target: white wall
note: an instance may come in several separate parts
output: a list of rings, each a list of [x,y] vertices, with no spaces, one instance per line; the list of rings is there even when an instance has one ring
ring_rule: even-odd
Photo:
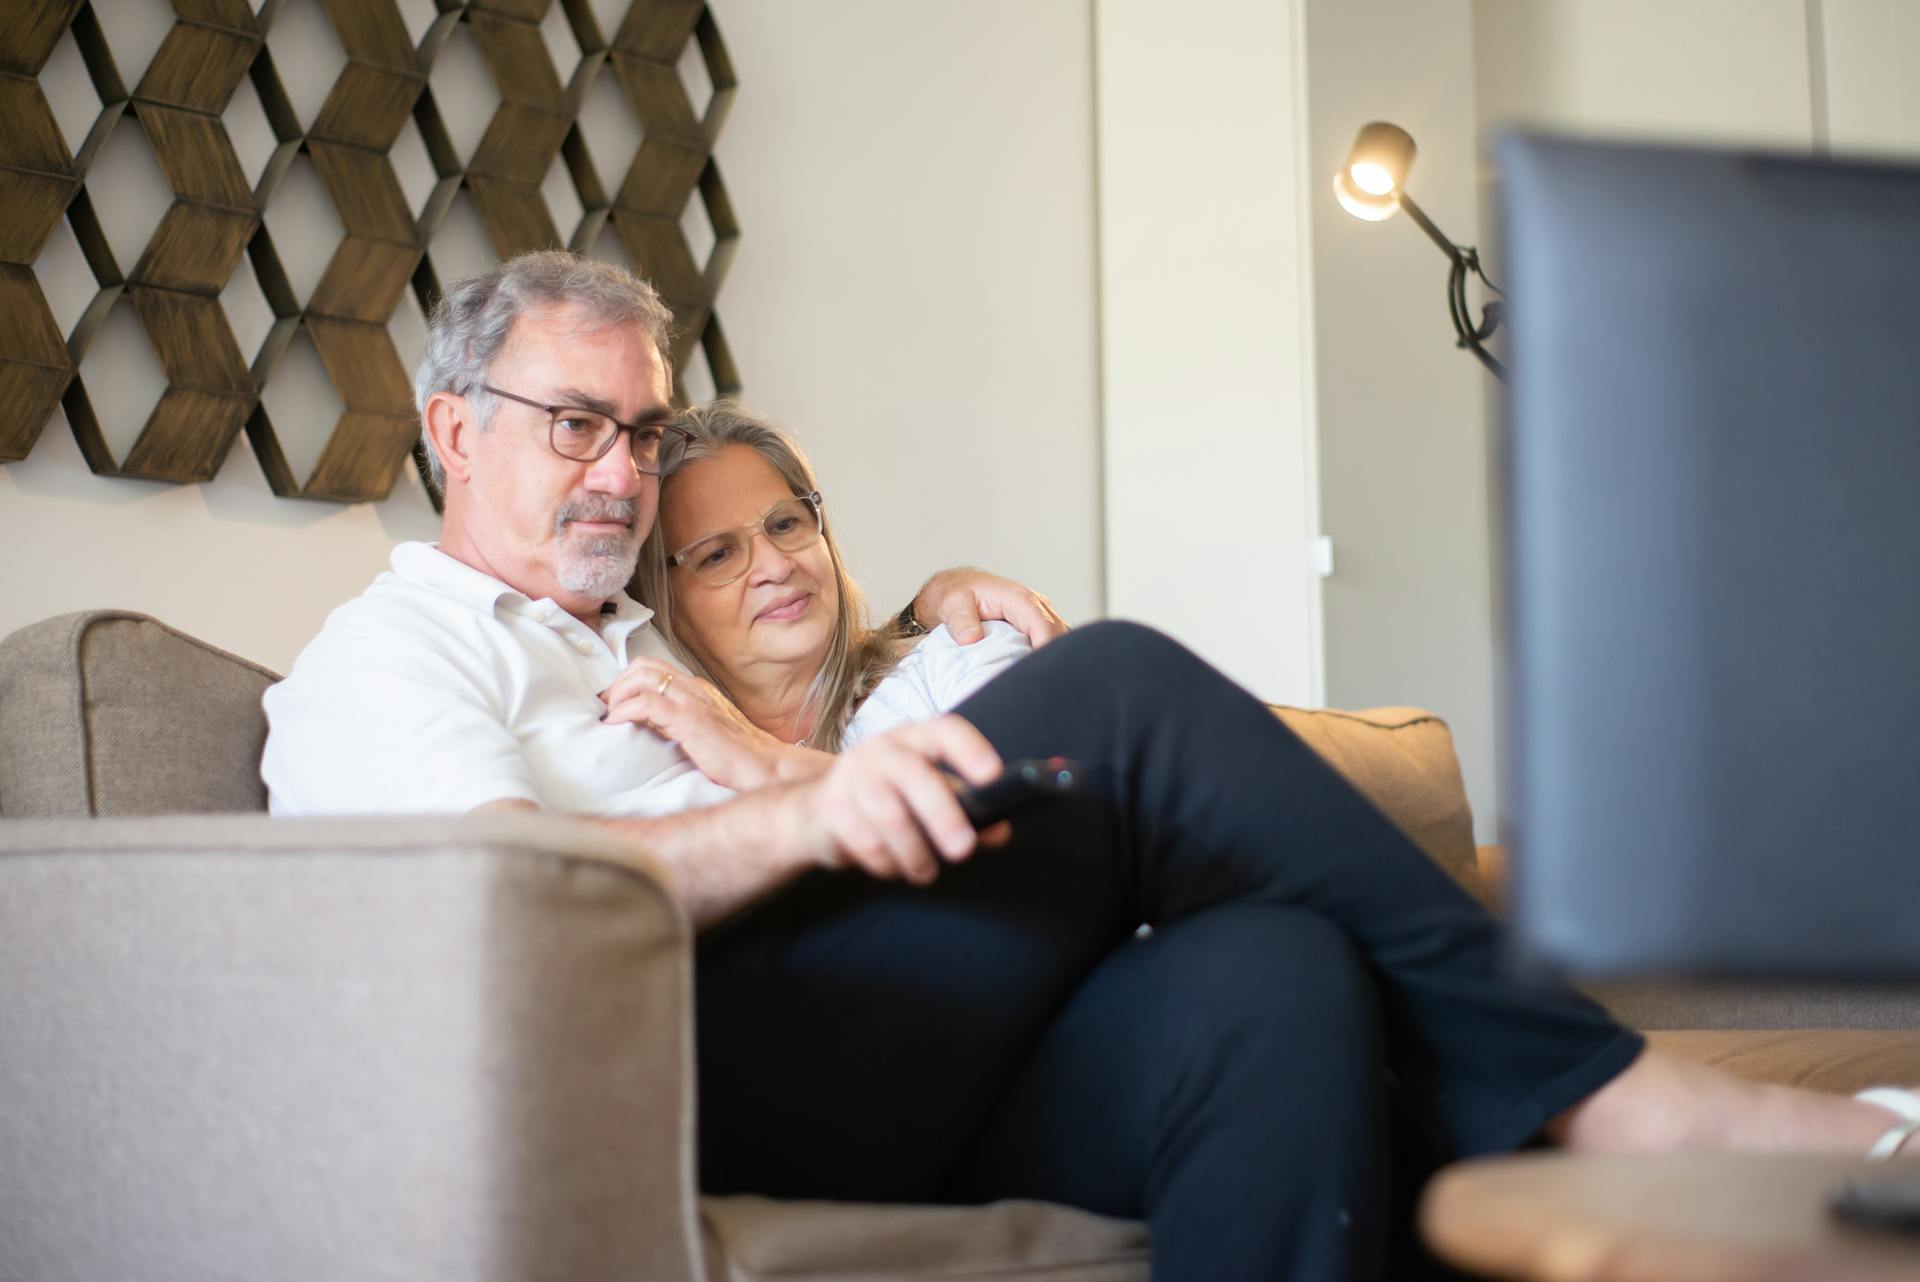
[[[1489,138],[1512,124],[1611,135],[1806,149],[1825,133],[1835,151],[1920,155],[1920,4],[1893,0],[1308,0],[1308,48],[1314,169],[1331,175],[1361,122],[1383,117],[1408,127],[1421,149],[1408,187],[1446,233],[1487,250],[1489,274],[1500,277]],[[1313,221],[1322,524],[1334,541],[1337,572],[1324,586],[1327,698],[1336,705],[1405,700],[1435,708],[1452,722],[1482,840],[1498,833],[1495,605],[1487,444],[1500,390],[1452,341],[1443,304],[1444,261],[1404,218],[1373,226],[1347,217],[1323,197]]]
[[[1803,148],[1810,144],[1814,109],[1807,0],[1465,0],[1471,113],[1477,141],[1477,184],[1465,196],[1459,221],[1442,223],[1457,237],[1481,246],[1490,276],[1499,282],[1504,258],[1498,232],[1498,175],[1493,162],[1492,141],[1505,128],[1524,127],[1615,137],[1744,146]],[[1491,842],[1502,835],[1495,769],[1500,725],[1492,697],[1471,719],[1486,726],[1492,753],[1469,767],[1479,838]],[[1454,581],[1463,591],[1484,592],[1488,617],[1498,618],[1501,589],[1496,559],[1493,576],[1460,574]],[[1499,389],[1489,388],[1478,434],[1483,460],[1500,412]],[[1495,669],[1504,661],[1504,637],[1491,632],[1488,651]],[[1471,779],[1476,766],[1487,775],[1481,782]]]
[[[1823,122],[1836,149],[1920,155],[1920,6],[1909,0],[1212,0],[1174,24],[1146,0],[988,0],[962,5],[863,0],[713,0],[744,84],[720,151],[745,234],[720,309],[753,400],[802,429],[820,462],[843,536],[881,608],[892,609],[933,566],[975,561],[1041,585],[1076,620],[1113,608],[1164,622],[1269,697],[1312,699],[1313,591],[1291,549],[1314,530],[1315,422],[1321,527],[1334,536],[1337,574],[1324,584],[1324,698],[1333,703],[1423,702],[1452,721],[1483,835],[1495,831],[1486,424],[1493,386],[1446,328],[1443,260],[1406,220],[1364,226],[1335,209],[1325,187],[1359,123],[1380,116],[1407,124],[1422,146],[1411,189],[1446,231],[1489,245],[1475,173],[1476,140],[1502,122],[1807,146]],[[331,607],[378,571],[392,542],[431,535],[432,512],[410,475],[386,504],[345,507],[271,498],[243,439],[212,484],[180,487],[93,477],[58,419],[26,461],[0,466],[0,631],[91,604],[144,608],[217,643],[283,668]],[[1309,121],[1302,172],[1295,16],[1304,5]],[[1232,550],[1220,580],[1188,572],[1213,537]],[[1289,260],[1307,226],[1311,261]]]
[[[1043,587],[1071,619],[1101,611],[1090,8],[1086,0],[900,6],[880,0],[717,0],[715,10],[743,83],[719,153],[744,234],[720,310],[751,399],[804,432],[821,468],[838,527],[879,608],[892,612],[935,567],[976,562]],[[28,460],[0,466],[0,633],[65,610],[112,605],[148,610],[184,629],[282,670],[331,609],[379,572],[394,541],[432,536],[438,524],[411,474],[386,504],[345,507],[272,498],[243,437],[213,483],[180,487],[96,477],[86,470],[64,421],[53,421]]]
[[[813,454],[842,541],[878,612],[896,611],[932,569],[976,563],[1043,588],[1072,621],[1101,613],[1100,489],[1095,272],[1091,25],[1087,0],[972,0],[965,4],[899,4],[881,0],[715,0],[714,11],[742,82],[717,154],[744,231],[719,311],[747,387],[743,398],[797,429]]]
[[[1482,137],[1508,124],[1522,123],[1563,130],[1740,144],[1809,145],[1812,113],[1807,0],[1472,0],[1477,106]]]
[[[100,477],[89,472],[58,410],[27,459],[0,466],[0,585],[0,635],[55,614],[103,606],[141,610],[217,645],[284,672],[333,606],[357,593],[386,565],[388,550],[399,541],[436,537],[439,523],[416,476],[405,475],[384,504],[336,505],[275,498],[242,435],[214,482],[184,486]]]
[[[1483,136],[1512,123],[1591,133],[1797,149],[1829,145],[1835,153],[1920,156],[1920,4],[1902,0],[1472,0],[1478,117]]]
[[[1910,159],[1920,155],[1920,5],[1910,0],[1819,0],[1819,40],[1825,56],[1822,83],[1829,139],[1836,151]]]
[[[1493,381],[1473,357],[1455,348],[1445,303],[1448,262],[1405,216],[1374,224],[1349,217],[1334,201],[1331,184],[1361,125],[1377,118],[1400,123],[1420,148],[1407,188],[1443,231],[1470,244],[1476,219],[1472,28],[1467,0],[1309,0],[1307,29],[1312,133],[1314,278],[1322,525],[1333,541],[1335,573],[1324,585],[1327,702],[1340,707],[1411,703],[1438,711],[1451,725],[1480,834],[1491,840],[1497,816],[1486,409]]]
[[[1811,141],[1815,107],[1806,0],[1469,0],[1473,115],[1478,139],[1477,208],[1467,208],[1455,236],[1481,245],[1492,277],[1499,282],[1504,258],[1498,232],[1498,175],[1493,162],[1492,141],[1505,128],[1526,127],[1601,136],[1738,146],[1805,148]],[[1501,829],[1497,792],[1492,810],[1476,804],[1476,826],[1482,841],[1499,840]],[[1498,389],[1489,389],[1482,434],[1490,441],[1500,409]],[[1501,589],[1497,576],[1488,581],[1489,613],[1498,618]],[[1504,638],[1496,633],[1490,639],[1494,667],[1504,662]],[[1484,716],[1497,742],[1497,708],[1490,702]],[[1480,790],[1497,790],[1497,779],[1489,779]]]
[[[1308,546],[1317,530],[1305,182],[1304,88],[1299,5],[1268,0],[1192,0],[1183,7],[1176,39],[1169,39],[1168,12],[1162,0],[1098,0],[1096,21],[1108,611],[1160,625],[1265,699],[1302,705],[1320,702],[1318,580],[1311,571]]]

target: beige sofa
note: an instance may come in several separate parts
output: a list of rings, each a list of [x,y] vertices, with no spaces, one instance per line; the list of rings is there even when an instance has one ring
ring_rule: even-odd
[[[265,729],[258,700],[274,674],[139,615],[105,611],[53,618],[0,641],[0,1236],[8,1277],[255,1279],[819,1279],[1144,1279],[1147,1240],[1142,1226],[1032,1202],[958,1208],[787,1203],[696,1195],[692,1128],[689,928],[646,860],[592,826],[556,817],[270,821],[256,767]],[[1610,993],[1621,1011],[1693,1052],[1758,1076],[1853,1088],[1872,1080],[1920,1081],[1913,993],[1693,991]],[[1476,894],[1498,855],[1477,850],[1446,726],[1415,709],[1281,714]]]

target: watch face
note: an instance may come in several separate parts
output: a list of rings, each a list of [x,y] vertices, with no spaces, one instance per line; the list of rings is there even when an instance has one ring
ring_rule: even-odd
[[[911,637],[925,635],[929,630],[921,625],[915,616],[913,604],[910,602],[900,613],[897,617],[896,622],[898,630],[903,636]]]

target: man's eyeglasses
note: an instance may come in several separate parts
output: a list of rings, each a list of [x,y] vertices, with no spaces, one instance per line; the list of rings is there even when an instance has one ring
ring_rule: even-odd
[[[791,554],[810,546],[821,538],[823,530],[821,495],[816,491],[775,504],[757,523],[710,534],[666,558],[669,566],[686,568],[701,584],[718,587],[730,583],[745,573],[751,562],[751,538],[762,533],[775,548]]]
[[[621,431],[629,432],[632,457],[639,472],[661,476],[672,471],[680,462],[693,433],[665,422],[670,412],[664,409],[637,423],[624,423],[605,413],[575,406],[549,405],[483,383],[485,392],[549,413],[549,443],[554,452],[569,460],[593,462],[607,455]]]

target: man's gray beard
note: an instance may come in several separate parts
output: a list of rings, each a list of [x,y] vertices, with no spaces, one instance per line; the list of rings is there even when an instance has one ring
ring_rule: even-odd
[[[559,582],[569,592],[601,599],[611,598],[624,589],[632,577],[637,563],[639,541],[631,533],[616,535],[601,535],[582,541],[574,540],[563,544],[558,573]]]
[[[558,579],[566,591],[605,600],[622,591],[633,576],[641,543],[640,533],[632,528],[637,518],[637,503],[632,500],[584,498],[567,504],[555,515],[559,552]],[[568,524],[577,520],[614,520],[626,522],[629,528],[617,534],[596,535],[579,541],[570,536]]]

